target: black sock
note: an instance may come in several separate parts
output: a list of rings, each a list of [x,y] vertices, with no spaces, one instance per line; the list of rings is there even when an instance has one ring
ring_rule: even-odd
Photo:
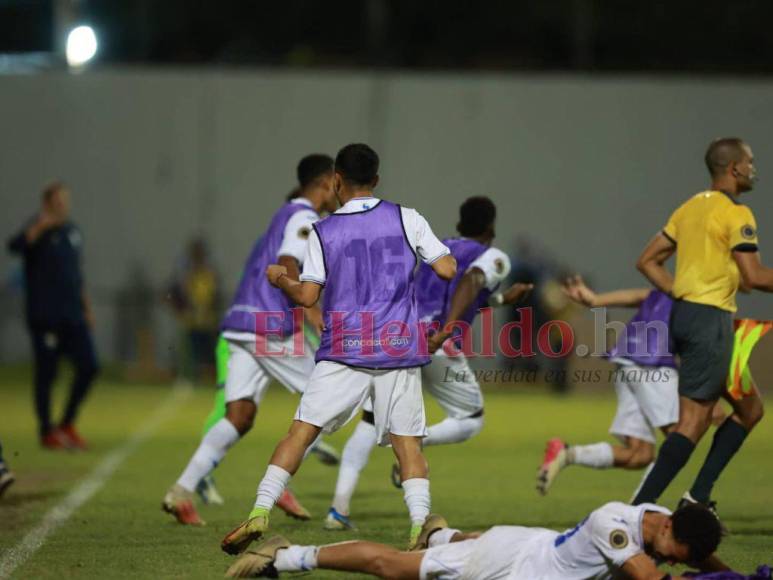
[[[679,433],[673,431],[666,439],[660,448],[655,465],[633,501],[633,505],[638,505],[644,503],[654,503],[688,461],[696,445],[690,439]]]
[[[704,463],[690,491],[690,495],[696,500],[704,504],[708,504],[714,484],[737,451],[739,450],[748,434],[747,429],[728,417],[716,431],[713,440],[712,445]]]

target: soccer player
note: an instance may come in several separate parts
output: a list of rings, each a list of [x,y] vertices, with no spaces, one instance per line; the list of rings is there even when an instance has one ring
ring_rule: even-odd
[[[161,507],[183,524],[199,525],[203,523],[195,508],[193,493],[199,484],[222,460],[230,447],[251,429],[258,407],[272,378],[280,382],[291,392],[302,393],[313,368],[313,349],[304,341],[302,328],[296,328],[290,302],[280,291],[269,284],[264,273],[267,266],[277,261],[286,269],[288,277],[298,278],[299,264],[303,263],[310,232],[321,210],[334,210],[336,200],[332,190],[333,160],[329,156],[316,154],[305,157],[300,161],[297,172],[302,194],[283,205],[274,216],[265,234],[255,245],[249,257],[235,297],[222,322],[222,336],[228,343],[227,374],[225,385],[226,413],[205,433],[200,444],[179,479],[167,492]],[[288,491],[279,506],[294,518],[309,519],[310,515]],[[318,329],[322,325],[319,309],[307,309],[306,314]],[[261,356],[257,349],[258,340],[265,345],[265,353],[285,350],[286,356]],[[293,347],[297,335],[299,344],[304,344],[303,353],[296,353]],[[271,313],[264,320],[259,313]]]
[[[240,558],[226,573],[231,577],[276,577],[282,573],[324,569],[371,574],[382,578],[454,580],[501,580],[507,578],[529,580],[601,580],[624,577],[634,580],[680,580],[682,576],[670,576],[657,569],[660,563],[688,563],[705,571],[728,570],[714,554],[722,537],[717,519],[704,507],[693,505],[684,507],[673,513],[657,505],[645,504],[636,507],[613,501],[598,508],[576,526],[561,533],[550,529],[513,526],[495,526],[485,532],[466,533],[450,528],[442,517],[435,515],[429,517],[422,529],[420,546],[423,551],[401,552],[391,546],[363,541],[348,542],[318,547],[294,545],[278,535],[267,540]]]
[[[204,421],[202,437],[226,415],[225,386],[228,370],[229,347],[228,342],[221,334],[218,340],[215,351],[216,369],[216,390],[212,409]],[[224,500],[216,486],[213,474],[211,472],[202,478],[196,488],[196,492],[205,504],[224,505]],[[340,455],[334,447],[320,438],[312,446],[311,453],[315,455],[319,461],[328,466],[337,466],[340,461]],[[311,345],[314,350],[318,347],[319,341],[316,331],[307,324],[304,324],[304,333],[308,345]],[[293,503],[292,494],[288,491],[284,501],[279,503],[283,506],[286,502]]]
[[[241,552],[268,529],[270,511],[299,465],[306,450],[322,431],[332,432],[346,424],[369,398],[372,402],[378,442],[382,445],[390,443],[401,467],[404,495],[411,521],[410,545],[414,545],[430,507],[428,468],[421,449],[421,438],[427,435],[419,367],[429,363],[415,300],[414,271],[417,257],[429,264],[437,275],[449,281],[456,273],[456,262],[418,212],[372,196],[378,181],[379,157],[365,144],[350,144],[339,151],[335,163],[335,191],[342,208],[314,225],[300,283],[289,277],[283,265],[270,265],[266,276],[296,303],[309,307],[316,304],[324,286],[324,327],[315,367],[287,435],[280,441],[258,488],[256,502],[248,518],[222,540],[222,550],[232,554]]]
[[[562,469],[570,465],[579,465],[599,469],[611,468],[640,469],[651,466],[655,456],[656,431],[660,430],[666,436],[675,427],[678,417],[678,374],[668,341],[668,326],[673,300],[666,294],[650,288],[627,289],[598,294],[587,286],[580,275],[566,279],[563,289],[566,295],[576,303],[592,308],[609,307],[635,307],[639,309],[623,330],[615,347],[607,354],[607,358],[617,365],[614,374],[618,408],[609,432],[621,441],[621,446],[603,442],[587,445],[568,445],[558,438],[548,441],[543,462],[537,474],[537,490],[545,496]],[[726,417],[718,404],[714,409],[713,422],[719,425]]]
[[[8,241],[9,250],[22,256],[24,263],[27,323],[32,341],[35,365],[34,381],[35,391],[35,408],[38,418],[41,445],[48,449],[87,449],[87,443],[75,427],[75,420],[98,372],[98,364],[92,336],[94,320],[82,273],[82,238],[79,228],[70,220],[71,200],[70,191],[62,182],[54,182],[44,189],[39,213],[16,235]],[[58,363],[62,355],[70,359],[75,369],[68,401],[58,427],[51,422],[51,388],[56,378]]]
[[[548,441],[542,465],[537,473],[537,490],[545,496],[562,468],[571,465],[581,465],[598,469],[615,467],[627,469],[641,469],[651,464],[655,456],[656,430],[668,434],[678,421],[678,378],[675,362],[668,343],[668,323],[673,303],[671,297],[659,290],[643,289],[627,289],[597,294],[586,285],[579,275],[565,281],[564,292],[573,301],[591,308],[614,307],[637,307],[638,311],[625,326],[616,344],[606,356],[616,367],[614,372],[617,400],[617,411],[609,431],[622,442],[619,446],[604,442],[587,445],[568,445],[558,438]]]
[[[504,252],[491,246],[495,233],[496,206],[488,197],[470,197],[461,206],[457,227],[460,237],[443,239],[457,263],[457,275],[449,281],[438,278],[430,266],[422,263],[416,277],[416,296],[420,320],[428,323],[437,322],[440,330],[430,338],[430,351],[436,350],[430,364],[422,368],[422,386],[437,400],[447,415],[443,421],[428,428],[428,434],[423,441],[423,446],[463,442],[479,433],[483,426],[483,398],[479,384],[463,352],[451,357],[440,345],[447,341],[457,348],[462,345],[451,337],[454,322],[460,321],[469,327],[481,308],[487,305],[514,304],[531,290],[531,285],[515,284],[504,292],[494,293],[510,272],[510,259]],[[377,442],[376,430],[372,411],[366,407],[362,419],[344,447],[334,499],[325,522],[325,529],[335,530],[354,529],[349,519],[351,499],[360,474]],[[395,465],[392,482],[400,487],[399,466]]]
[[[670,326],[675,353],[680,357],[679,378],[680,411],[677,425],[661,446],[655,464],[633,501],[638,504],[656,501],[687,462],[696,446],[710,425],[713,407],[720,396],[725,396],[735,412],[717,429],[708,455],[689,493],[684,496],[684,501],[708,505],[715,482],[761,417],[763,408],[760,393],[738,400],[728,396],[725,387],[733,349],[733,314],[736,310],[735,295],[741,283],[745,288],[773,292],[773,269],[763,266],[758,252],[756,223],[751,210],[740,202],[740,195],[751,190],[756,176],[751,148],[739,138],[722,138],[711,143],[705,155],[705,160],[712,182],[710,190],[696,194],[674,212],[663,230],[652,239],[638,260],[637,267],[658,289],[675,297]],[[676,253],[676,270],[673,276],[664,266],[665,261]]]

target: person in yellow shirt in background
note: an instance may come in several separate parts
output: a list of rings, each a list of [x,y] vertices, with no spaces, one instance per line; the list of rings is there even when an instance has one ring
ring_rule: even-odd
[[[677,426],[661,446],[655,465],[634,499],[633,504],[654,503],[688,461],[695,447],[711,424],[712,410],[718,399],[724,395],[735,411],[717,430],[709,453],[690,491],[684,495],[680,504],[699,503],[709,506],[716,513],[710,497],[714,484],[752,429],[762,417],[763,405],[758,391],[739,400],[730,396],[725,387],[734,345],[733,314],[737,309],[735,298],[738,287],[773,292],[773,269],[762,265],[758,251],[756,223],[752,211],[739,200],[741,194],[752,190],[756,176],[751,148],[742,139],[722,138],[711,143],[705,155],[705,161],[712,180],[711,189],[694,195],[674,212],[663,230],[650,241],[637,262],[637,268],[659,289],[676,299],[669,324],[675,352],[680,357],[679,378],[680,411]],[[663,264],[676,253],[676,270],[673,276]]]
[[[214,364],[212,355],[217,339],[220,311],[220,302],[221,294],[219,278],[209,259],[206,242],[201,238],[194,238],[188,246],[185,257],[177,267],[169,293],[171,303],[184,334],[184,342],[179,363],[178,373],[187,380],[201,380],[213,374]]]

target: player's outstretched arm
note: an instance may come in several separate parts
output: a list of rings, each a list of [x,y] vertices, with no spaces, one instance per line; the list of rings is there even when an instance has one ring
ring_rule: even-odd
[[[663,232],[659,232],[652,239],[644,249],[636,264],[637,269],[656,287],[660,290],[668,294],[672,291],[674,279],[672,274],[665,268],[664,264],[673,254],[676,248],[675,243],[666,236]]]
[[[638,307],[644,301],[651,290],[647,288],[624,289],[598,294],[588,287],[580,275],[576,275],[566,279],[562,286],[564,293],[573,301],[579,304],[590,308],[601,307]]]
[[[668,577],[671,580],[688,580],[681,576],[670,576],[665,574],[657,568],[654,561],[647,554],[640,553],[627,560],[621,568],[627,577],[633,580],[663,580]]]
[[[268,280],[274,286],[280,289],[294,302],[307,308],[312,307],[318,300],[320,296],[322,286],[313,282],[300,282],[289,277],[287,272],[287,268],[280,265],[274,264],[268,266],[266,273]]]
[[[433,271],[441,278],[445,280],[451,280],[456,276],[457,268],[457,263],[455,258],[451,254],[447,254],[434,261],[431,265]]]
[[[492,295],[489,304],[493,306],[512,305],[522,301],[530,294],[534,287],[534,284],[528,283],[522,283],[516,282],[503,292],[498,292]]]
[[[734,251],[733,256],[738,266],[741,276],[743,286],[749,289],[754,289],[769,292],[773,292],[773,269],[762,264],[759,252],[752,252]]]
[[[481,269],[474,267],[469,270],[463,275],[456,288],[452,297],[447,318],[443,327],[435,334],[430,337],[428,341],[428,348],[430,353],[434,353],[453,332],[452,324],[459,319],[470,308],[478,294],[483,288],[486,282],[484,273]]]

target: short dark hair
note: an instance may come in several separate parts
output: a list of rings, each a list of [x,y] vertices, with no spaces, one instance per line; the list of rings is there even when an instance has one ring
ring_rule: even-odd
[[[721,525],[715,514],[705,507],[698,504],[691,504],[675,510],[671,517],[673,533],[675,540],[688,546],[690,563],[698,563],[704,561],[717,550],[722,536]]]
[[[329,156],[325,154],[311,154],[302,158],[298,164],[297,169],[297,176],[300,187],[304,188],[323,175],[333,171],[333,159]]]
[[[716,177],[722,174],[729,165],[733,162],[741,162],[745,153],[743,147],[745,143],[742,139],[735,137],[717,138],[710,144],[706,152],[704,160],[707,168],[712,177]]]
[[[496,207],[489,197],[482,196],[475,196],[467,199],[460,207],[459,213],[460,219],[457,225],[457,230],[460,235],[467,237],[475,237],[484,234],[488,229],[492,227],[496,218]]]
[[[372,186],[374,183],[378,174],[379,166],[379,157],[375,151],[367,145],[362,143],[355,143],[343,147],[338,153],[335,160],[335,171],[341,175],[345,181],[353,185],[366,186]]]
[[[66,188],[65,183],[59,180],[56,180],[46,185],[42,192],[42,198],[44,202],[48,203],[55,194],[61,190]]]

